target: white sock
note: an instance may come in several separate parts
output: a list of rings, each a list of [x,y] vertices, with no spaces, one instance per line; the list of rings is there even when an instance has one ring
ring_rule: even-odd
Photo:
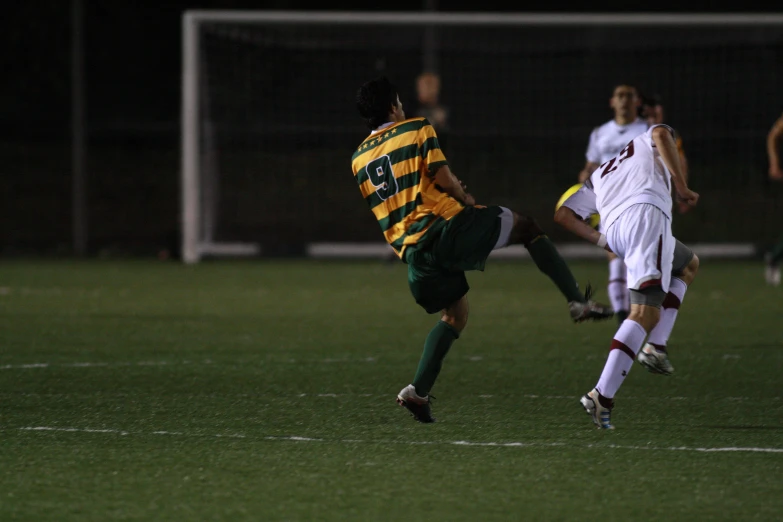
[[[660,350],[666,350],[666,346],[676,320],[680,306],[687,290],[687,285],[681,279],[672,277],[669,291],[663,303],[659,322],[651,331],[647,342],[651,344]]]
[[[609,273],[608,294],[612,307],[615,312],[622,311],[628,312],[630,308],[630,292],[627,286],[627,270],[623,260],[619,258],[614,258],[609,263]]]
[[[610,399],[614,397],[631,368],[637,354],[643,345],[647,333],[639,323],[626,319],[620,326],[614,337],[606,363],[596,388],[601,395]]]

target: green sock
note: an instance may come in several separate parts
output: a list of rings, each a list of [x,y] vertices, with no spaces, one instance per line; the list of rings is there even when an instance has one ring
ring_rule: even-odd
[[[417,394],[421,397],[426,397],[429,393],[442,367],[442,363],[452,344],[459,337],[459,333],[450,325],[440,320],[429,333],[425,342],[424,350],[420,360],[416,374],[412,383],[415,388]]]
[[[532,258],[541,272],[549,276],[569,302],[574,301],[585,302],[584,296],[579,290],[578,285],[571,271],[553,244],[547,236],[543,235],[535,239],[526,247]]]
[[[783,237],[781,237],[778,242],[771,251],[771,262],[774,266],[780,264],[783,259]]]

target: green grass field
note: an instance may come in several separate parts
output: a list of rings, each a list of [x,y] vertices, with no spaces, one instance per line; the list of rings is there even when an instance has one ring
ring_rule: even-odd
[[[404,266],[377,263],[217,262],[190,267],[159,262],[0,262],[0,520],[61,521],[308,520],[406,521],[563,520],[781,520],[783,509],[783,288],[765,287],[759,263],[706,262],[685,300],[669,347],[676,374],[671,377],[652,375],[636,364],[617,397],[613,433],[596,430],[577,401],[598,379],[617,323],[571,324],[565,303],[549,280],[527,261],[491,263],[486,273],[470,274],[471,319],[461,339],[455,343],[433,392],[436,425],[419,425],[393,401],[397,392],[412,379],[426,334],[436,319],[417,307],[408,293]],[[579,281],[594,281],[600,299],[605,300],[606,263],[573,263]]]

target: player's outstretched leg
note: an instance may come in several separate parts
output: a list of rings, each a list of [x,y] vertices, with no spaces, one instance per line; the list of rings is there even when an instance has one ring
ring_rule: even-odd
[[[765,256],[765,279],[768,284],[775,286],[781,285],[781,268],[780,266],[783,262],[783,237],[781,237],[778,242]]]
[[[627,284],[627,269],[623,260],[610,252],[608,255],[609,265],[609,279],[607,289],[609,299],[619,324],[621,324],[628,316],[630,308],[630,296]]]
[[[452,344],[459,336],[466,324],[469,310],[467,296],[464,296],[444,310],[441,319],[430,332],[427,338],[417,371],[412,383],[401,390],[397,397],[397,403],[409,410],[415,420],[424,423],[430,423],[436,421],[431,412],[431,399],[430,392],[441,370],[443,362]]]
[[[637,360],[652,373],[670,375],[675,371],[669,359],[667,344],[677,318],[679,310],[687,290],[694,280],[699,269],[699,258],[693,254],[687,247],[678,241],[675,248],[675,267],[682,267],[683,263],[678,258],[685,257],[685,267],[673,269],[669,290],[663,302],[660,319],[657,325],[652,329],[645,345],[638,355]]]
[[[648,332],[655,326],[660,316],[660,310],[655,306],[636,304],[632,303],[629,316],[620,326],[613,338],[605,365],[596,387],[585,395],[580,401],[585,410],[592,418],[594,424],[600,429],[614,429],[611,419],[611,413],[614,406],[614,397],[628,374],[638,353],[641,349]]]
[[[606,319],[613,316],[613,310],[608,306],[591,301],[592,288],[587,287],[585,294],[580,293],[577,283],[570,269],[553,244],[533,218],[513,212],[514,223],[509,239],[509,244],[522,244],[527,250],[540,271],[547,275],[555,284],[568,301],[572,319],[577,322]]]

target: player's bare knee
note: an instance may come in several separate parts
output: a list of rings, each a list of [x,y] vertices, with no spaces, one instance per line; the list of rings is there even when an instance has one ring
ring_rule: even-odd
[[[627,319],[636,322],[642,326],[648,333],[656,326],[660,319],[660,307],[632,304],[630,313]]]
[[[443,310],[441,320],[449,325],[457,331],[460,332],[466,327],[469,313],[469,308],[466,296],[463,296],[462,298]]]
[[[468,318],[468,313],[450,313],[445,310],[441,318],[442,321],[448,324],[457,331],[460,332],[466,327]]]
[[[530,217],[530,216],[513,212],[514,222],[510,237],[510,244],[521,244],[526,247],[536,238],[544,234],[544,232],[534,218]]]

